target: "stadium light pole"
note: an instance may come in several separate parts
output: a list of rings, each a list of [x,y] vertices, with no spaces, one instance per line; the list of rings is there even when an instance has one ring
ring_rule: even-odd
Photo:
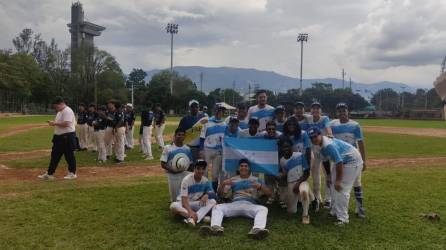
[[[168,23],[167,27],[166,28],[167,34],[168,32],[171,36],[171,62],[170,73],[171,71],[170,80],[170,92],[172,96],[173,94],[173,56],[173,35],[178,33],[178,24]]]
[[[307,42],[308,40],[308,34],[306,33],[300,33],[297,38],[297,42],[300,42],[301,44],[301,56],[300,73],[300,85],[299,94],[302,95],[303,91],[302,77],[303,65],[303,42]]]

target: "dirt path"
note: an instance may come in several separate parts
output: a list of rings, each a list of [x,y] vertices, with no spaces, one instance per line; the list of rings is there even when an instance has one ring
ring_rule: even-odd
[[[396,127],[376,126],[363,126],[364,131],[369,132],[389,133],[394,134],[399,134],[412,135],[423,136],[442,137],[446,137],[446,129],[424,128],[408,128]]]
[[[48,127],[48,125],[46,124],[26,124],[28,125],[24,125],[16,126],[9,130],[0,132],[0,138],[11,136],[29,131],[29,130],[34,129],[46,127]]]
[[[51,151],[50,149],[44,149],[40,150],[36,150],[24,152],[12,152],[0,153],[0,162],[3,161],[19,159],[27,159],[40,157],[45,156],[49,156]]]

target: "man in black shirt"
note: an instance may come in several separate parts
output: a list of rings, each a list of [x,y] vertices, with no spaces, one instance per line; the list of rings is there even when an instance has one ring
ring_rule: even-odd
[[[165,114],[163,110],[161,108],[161,104],[157,103],[155,106],[154,113],[154,129],[156,141],[160,148],[162,148],[164,147],[164,143],[163,134],[165,127]]]
[[[106,161],[107,157],[107,152],[105,144],[104,135],[105,137],[105,130],[107,127],[107,113],[106,115],[107,110],[106,106],[102,105],[97,111],[97,115],[93,121],[92,124],[94,128],[94,136],[98,151],[98,163],[103,163]]]
[[[86,150],[87,150],[88,146],[88,133],[87,116],[87,112],[85,106],[85,104],[81,103],[80,103],[78,107],[77,122],[77,127],[80,149],[81,151]]]
[[[115,155],[115,162],[119,164],[124,161],[125,153],[125,145],[124,141],[125,135],[125,126],[124,113],[120,107],[121,107],[120,103],[115,100],[111,100],[107,102],[108,115],[107,116],[107,128],[105,134],[105,141],[107,149],[107,156],[111,156],[112,143],[114,143],[113,147]]]
[[[92,151],[95,152],[97,151],[97,145],[95,141],[93,122],[96,118],[97,117],[96,106],[95,104],[90,104],[88,108],[87,116],[86,117],[88,128],[88,143],[89,147],[91,144],[92,148]]]
[[[125,146],[126,149],[133,149],[133,140],[134,124],[136,117],[135,119],[135,114],[133,110],[133,105],[130,103],[128,103],[125,108],[125,114],[124,112],[125,117],[126,127]]]
[[[141,141],[141,148],[143,153],[146,160],[153,160],[153,158],[151,146],[152,126],[154,115],[152,111],[151,112],[152,105],[149,103],[147,106],[146,110],[142,111],[141,116],[141,125],[140,129]]]

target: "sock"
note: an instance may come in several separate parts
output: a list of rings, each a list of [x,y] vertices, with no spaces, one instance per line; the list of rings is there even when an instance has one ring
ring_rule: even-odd
[[[354,191],[356,202],[356,206],[358,210],[359,211],[363,210],[363,204],[362,187],[360,186],[358,187],[354,187]]]

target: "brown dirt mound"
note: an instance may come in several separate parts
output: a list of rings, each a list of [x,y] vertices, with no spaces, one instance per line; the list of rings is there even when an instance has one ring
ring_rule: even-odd
[[[11,136],[29,131],[29,130],[34,129],[46,127],[48,127],[48,125],[46,124],[26,124],[28,125],[24,125],[16,126],[6,131],[0,132],[0,138]]]
[[[408,128],[396,127],[376,126],[363,126],[364,131],[369,132],[377,132],[382,133],[399,134],[414,135],[421,136],[442,137],[446,137],[446,129],[424,128]]]
[[[0,161],[10,160],[21,159],[27,159],[45,156],[49,156],[51,151],[50,149],[41,149],[43,150],[38,150],[23,152],[14,152],[0,153]]]

